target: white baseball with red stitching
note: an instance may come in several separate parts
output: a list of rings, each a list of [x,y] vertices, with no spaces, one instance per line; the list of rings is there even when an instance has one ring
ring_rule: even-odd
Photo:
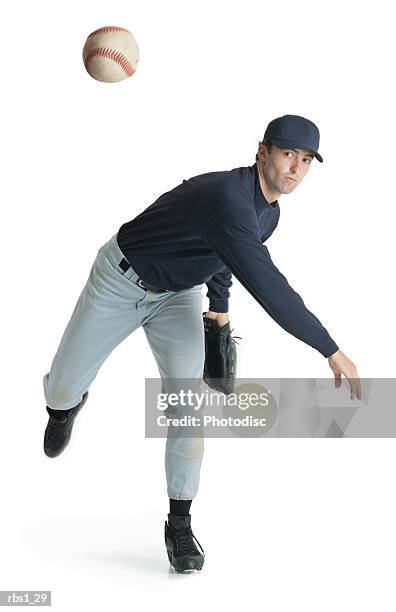
[[[86,70],[93,78],[99,81],[111,83],[121,81],[133,75],[136,69],[139,58],[139,49],[136,41],[131,32],[123,28],[115,26],[106,26],[94,31],[88,36],[83,49],[83,59]]]

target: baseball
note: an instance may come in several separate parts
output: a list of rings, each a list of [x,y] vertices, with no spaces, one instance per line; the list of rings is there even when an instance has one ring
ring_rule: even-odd
[[[115,26],[105,26],[94,31],[88,36],[83,49],[83,62],[88,73],[95,79],[102,82],[112,83],[121,81],[133,75],[136,69],[139,58],[139,49],[136,41],[131,32],[126,29]]]

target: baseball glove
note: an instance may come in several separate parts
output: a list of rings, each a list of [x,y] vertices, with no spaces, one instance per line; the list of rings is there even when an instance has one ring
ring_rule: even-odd
[[[230,321],[221,327],[216,320],[205,317],[206,311],[203,316],[205,335],[205,358],[203,379],[210,387],[227,395],[234,392],[237,361],[236,340],[240,336],[231,336]]]

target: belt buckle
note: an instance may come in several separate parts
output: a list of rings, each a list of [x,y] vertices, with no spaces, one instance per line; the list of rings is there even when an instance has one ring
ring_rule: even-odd
[[[145,289],[147,289],[147,287],[143,284],[141,283],[143,283],[142,279],[139,278],[139,279],[137,284],[141,287]]]

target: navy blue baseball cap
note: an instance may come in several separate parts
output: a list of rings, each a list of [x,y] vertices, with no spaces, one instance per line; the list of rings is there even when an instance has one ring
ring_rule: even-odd
[[[271,121],[268,125],[265,132],[263,140],[264,143],[271,143],[280,148],[297,148],[310,150],[319,162],[323,162],[323,158],[318,152],[320,136],[318,127],[311,121],[303,117],[296,115],[285,115]]]

